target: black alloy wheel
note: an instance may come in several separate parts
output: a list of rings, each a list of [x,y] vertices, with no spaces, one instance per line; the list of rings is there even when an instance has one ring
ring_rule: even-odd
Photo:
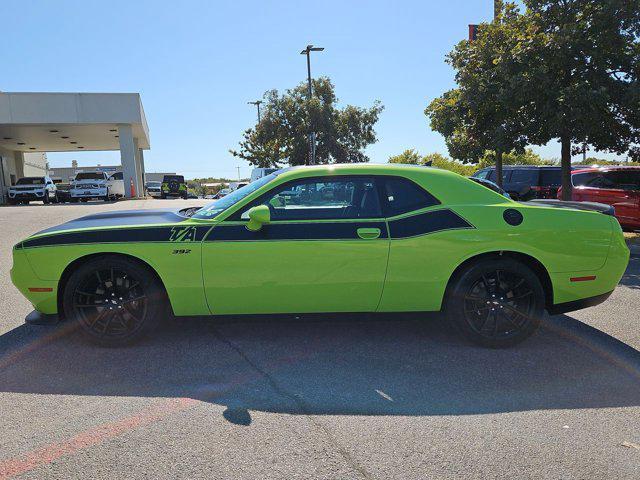
[[[544,292],[537,276],[525,265],[510,258],[497,258],[492,260],[484,260],[476,263],[458,277],[450,290],[446,307],[449,318],[467,338],[481,345],[496,348],[510,346],[520,342],[529,336],[537,329],[544,314]]]
[[[136,262],[123,257],[107,256],[90,261],[79,268],[71,275],[64,291],[64,307],[65,315],[79,326],[82,333],[92,342],[105,346],[117,346],[132,343],[146,334],[159,322],[165,300],[164,291],[155,277],[148,269]]]

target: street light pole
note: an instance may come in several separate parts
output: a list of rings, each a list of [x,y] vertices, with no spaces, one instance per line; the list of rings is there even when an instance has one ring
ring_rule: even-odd
[[[308,99],[310,103],[312,96],[312,82],[311,78],[310,57],[310,52],[315,51],[322,51],[325,49],[322,47],[315,47],[312,45],[307,45],[307,47],[299,53],[303,55],[306,55],[307,59],[308,83]],[[315,157],[316,143],[315,139],[316,135],[312,130],[309,134],[309,164],[314,166],[315,162]]]
[[[260,104],[263,103],[261,100],[256,100],[258,101],[251,101],[247,102],[247,104],[251,104],[256,106],[257,108],[257,112],[258,122],[259,124],[261,120],[260,109]]]

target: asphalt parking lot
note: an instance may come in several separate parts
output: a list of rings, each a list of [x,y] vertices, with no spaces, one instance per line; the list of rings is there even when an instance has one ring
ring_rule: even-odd
[[[517,348],[494,351],[471,346],[450,333],[438,317],[332,317],[200,320],[167,323],[155,336],[134,347],[115,349],[94,348],[68,333],[68,326],[25,326],[24,317],[33,309],[10,283],[11,246],[28,234],[82,215],[112,209],[152,208],[202,204],[203,200],[149,200],[132,202],[10,207],[0,208],[2,239],[0,250],[0,478],[19,476],[26,478],[229,478],[236,479],[353,478],[378,479],[475,478],[640,479],[640,258],[633,258],[620,286],[607,303],[591,309],[550,318],[541,332]]]

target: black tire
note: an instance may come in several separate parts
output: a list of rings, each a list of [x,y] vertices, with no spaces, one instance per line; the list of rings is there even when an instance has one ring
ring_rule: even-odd
[[[108,255],[93,259],[82,265],[71,274],[63,293],[63,306],[65,317],[76,324],[80,333],[91,342],[102,346],[113,347],[134,343],[150,333],[163,319],[166,311],[171,311],[168,307],[165,292],[157,277],[145,266],[135,261],[119,256]]]
[[[43,203],[44,205],[48,205],[50,202],[49,194],[46,190],[43,197]]]
[[[109,202],[111,199],[109,195],[104,196],[102,199],[104,202]]]
[[[9,205],[17,205],[18,203],[18,201],[14,199],[9,198],[8,201]]]
[[[161,199],[166,199],[167,198],[165,194],[163,194],[165,193],[161,194]]]
[[[79,202],[79,198],[75,197],[71,197],[70,202],[73,203],[77,203]]]
[[[495,257],[480,260],[470,265],[452,279],[448,289],[445,301],[445,312],[450,322],[468,339],[474,343],[491,348],[503,348],[518,344],[533,334],[538,328],[545,313],[545,297],[543,288],[536,274],[527,266],[511,258]]]

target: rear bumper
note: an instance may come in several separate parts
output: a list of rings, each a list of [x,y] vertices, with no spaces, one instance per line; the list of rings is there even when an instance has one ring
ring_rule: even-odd
[[[591,297],[581,299],[563,303],[555,304],[549,308],[547,308],[548,314],[555,315],[566,313],[583,309],[598,305],[607,300],[613,292],[613,291]]]

